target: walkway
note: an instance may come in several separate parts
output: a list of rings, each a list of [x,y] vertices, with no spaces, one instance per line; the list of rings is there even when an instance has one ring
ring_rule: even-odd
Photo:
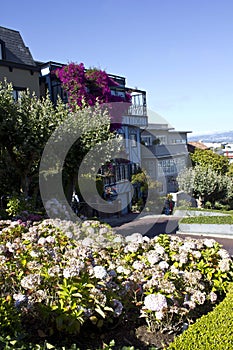
[[[190,237],[199,239],[202,238],[212,238],[219,242],[227,251],[228,249],[229,254],[233,256],[233,238],[217,237],[211,237],[210,235],[202,236],[176,233],[178,230],[178,222],[180,218],[175,216],[157,215],[148,215],[141,217],[137,214],[133,213],[119,217],[115,217],[104,219],[104,221],[110,224],[114,228],[116,232],[125,236],[129,235],[133,233],[140,233],[149,237],[153,237],[163,233],[172,234],[176,234],[181,237]]]

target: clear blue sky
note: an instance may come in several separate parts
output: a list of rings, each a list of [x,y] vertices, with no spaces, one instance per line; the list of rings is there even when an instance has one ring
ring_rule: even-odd
[[[195,133],[201,132],[233,130],[233,1],[229,0],[87,0],[48,0],[32,1],[23,0],[19,1],[2,1],[0,12],[0,25],[20,31],[25,43],[30,49],[34,59],[43,61],[72,62],[83,62],[86,67],[96,66],[110,73],[126,76],[128,86],[146,90],[148,107],[161,115],[174,127],[179,130],[191,130]]]

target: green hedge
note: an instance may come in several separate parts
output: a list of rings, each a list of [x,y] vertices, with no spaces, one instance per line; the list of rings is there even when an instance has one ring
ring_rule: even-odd
[[[233,286],[231,286],[231,289],[228,293],[225,299],[211,312],[197,320],[195,324],[191,325],[183,334],[177,337],[173,343],[171,343],[167,350],[211,350],[215,349],[218,350],[222,350],[233,349]]]
[[[231,216],[196,216],[194,217],[188,217],[182,218],[179,222],[179,223],[186,224],[233,224],[233,217]]]

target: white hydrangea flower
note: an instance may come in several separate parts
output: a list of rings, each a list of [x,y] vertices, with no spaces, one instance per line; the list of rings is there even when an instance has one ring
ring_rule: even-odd
[[[60,267],[57,265],[53,266],[53,267],[48,269],[48,272],[49,276],[53,277],[58,274],[59,274],[60,270]]]
[[[229,271],[230,269],[229,259],[223,259],[219,261],[219,269],[223,272]]]
[[[8,242],[6,244],[6,248],[7,248],[9,252],[14,253],[14,245],[12,243]]]
[[[42,237],[40,237],[38,241],[38,244],[43,246],[46,242],[46,238]]]
[[[209,294],[211,302],[215,302],[217,299],[217,294],[213,292],[210,292],[210,296]]]
[[[159,255],[158,255],[157,251],[153,250],[153,251],[148,252],[146,256],[149,263],[152,265],[156,264],[160,259]]]
[[[214,239],[205,239],[204,242],[203,242],[206,247],[211,248],[213,247],[216,242]]]
[[[184,251],[182,250],[189,252],[195,249],[196,249],[196,244],[194,242],[190,241],[185,241],[183,245],[181,246],[180,247],[180,251]]]
[[[144,304],[146,309],[153,311],[160,312],[164,309],[167,308],[167,301],[165,296],[159,293],[157,294],[151,294],[146,296],[144,300]]]
[[[95,277],[99,279],[103,279],[107,277],[108,274],[107,273],[106,269],[102,266],[96,266],[93,268]]]
[[[188,259],[188,256],[186,252],[182,252],[179,257],[179,261],[182,265],[183,264],[187,263]]]
[[[56,243],[55,242],[55,237],[53,236],[47,236],[46,238],[46,242],[52,244]]]
[[[23,293],[19,293],[17,294],[13,294],[13,298],[15,301],[22,302],[26,301],[28,297],[27,296],[22,294]]]
[[[89,237],[87,237],[82,240],[82,245],[86,247],[91,246],[94,244],[94,240]]]
[[[191,301],[192,301],[198,304],[204,304],[204,303],[206,299],[206,294],[198,290],[199,291],[195,291],[193,295],[191,297]]]
[[[200,259],[201,257],[202,256],[200,251],[196,250],[195,249],[192,253],[193,255],[196,259]]]
[[[80,271],[79,268],[75,267],[66,267],[68,268],[64,268],[63,273],[64,278],[67,278],[74,277],[78,276]]]
[[[37,274],[30,274],[22,278],[21,282],[21,286],[25,289],[32,290],[36,289],[36,288],[40,283],[40,276]]]
[[[115,243],[122,243],[124,239],[123,238],[123,237],[119,235],[117,236],[113,239],[114,244]]]
[[[154,247],[154,249],[156,252],[157,253],[160,255],[163,255],[165,252],[165,250],[160,244],[156,243]]]
[[[93,227],[88,227],[86,231],[89,235],[94,235],[95,233],[95,231]]]
[[[102,227],[101,229],[100,227],[99,234],[101,235],[106,234],[108,232],[108,228],[106,227]]]
[[[140,261],[134,261],[133,265],[132,266],[135,270],[139,270],[139,271],[143,269],[145,267],[144,263],[143,263]]]
[[[178,275],[180,271],[179,272],[179,268],[178,270],[173,264],[170,269],[172,273],[177,274]]]
[[[143,237],[141,233],[134,233],[130,235],[125,237],[126,242],[132,242],[136,243],[140,244],[138,243],[143,243]]]
[[[230,256],[227,250],[226,250],[222,248],[223,249],[221,249],[218,251],[218,255],[223,259],[229,259],[230,257]]]
[[[119,273],[119,274],[124,272],[124,267],[121,265],[119,265],[119,267],[118,265],[116,269],[117,273]]]
[[[169,264],[165,261],[160,261],[162,262],[158,262],[160,263],[158,264],[160,269],[164,270],[169,268]]]
[[[47,294],[45,290],[37,290],[34,295],[36,299],[37,302],[41,302],[41,301],[46,299],[47,298]]]
[[[188,307],[187,308],[192,310],[195,309],[196,305],[195,301],[191,300],[188,300],[184,302],[184,307]]]
[[[130,252],[133,253],[137,252],[138,248],[138,245],[134,243],[130,242],[132,243],[130,243],[124,248],[124,252],[126,253]]]
[[[71,239],[75,236],[74,235],[71,231],[66,231],[66,236]]]
[[[83,227],[87,227],[91,225],[90,221],[87,220],[83,222],[82,225]]]

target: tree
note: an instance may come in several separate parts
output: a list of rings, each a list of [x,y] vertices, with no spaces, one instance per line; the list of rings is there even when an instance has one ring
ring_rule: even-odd
[[[78,109],[74,112],[70,111],[68,119],[69,118],[70,122],[65,121],[62,131],[63,135],[70,135],[69,138],[73,137],[70,133],[74,132],[74,133],[78,132],[81,136],[76,139],[69,151],[66,157],[63,173],[63,178],[66,189],[68,199],[70,199],[73,190],[77,184],[78,175],[81,163],[82,165],[82,171],[92,177],[96,175],[101,165],[117,156],[121,146],[121,141],[116,138],[115,132],[111,132],[111,120],[108,109],[103,105],[96,103],[94,107],[88,106],[86,108]],[[70,125],[73,129],[65,131],[67,127],[70,129]],[[66,141],[62,139],[62,143]],[[84,158],[88,155],[87,159]]]
[[[210,168],[210,167],[215,171],[220,174],[225,174],[228,172],[229,166],[229,162],[228,158],[222,155],[215,153],[211,150],[202,150],[196,149],[194,153],[192,154],[191,155],[191,159],[194,166],[199,165],[206,168]]]
[[[59,105],[55,110],[48,96],[41,100],[28,91],[23,92],[21,98],[16,102],[13,97],[13,89],[11,84],[0,82],[0,136],[1,160],[7,167],[5,172],[14,170],[14,176],[18,178],[19,185],[18,192],[22,192],[26,197],[31,193],[33,180],[36,178],[38,190],[38,169],[41,156],[45,145],[48,140],[51,133],[66,115],[65,108]],[[5,162],[8,158],[8,164]]]
[[[233,163],[231,163],[230,162],[229,167],[227,174],[228,176],[233,177]]]
[[[227,175],[223,175],[213,170],[210,166],[209,168],[197,165],[195,167],[187,169],[180,173],[177,179],[179,185],[179,189],[195,197],[201,199],[204,204],[207,200],[213,203],[218,200],[226,201],[232,198],[232,181]]]
[[[61,149],[65,147],[66,138],[79,130],[81,137],[77,138],[71,148],[66,157],[63,171],[64,175],[64,180],[68,187],[72,187],[80,165],[84,157],[94,146],[98,145],[104,149],[104,143],[115,139],[115,133],[110,132],[110,118],[108,110],[103,106],[102,107],[98,104],[94,107],[88,107],[74,111],[60,101],[55,108],[48,97],[41,100],[34,95],[31,95],[29,91],[25,91],[18,101],[14,101],[12,84],[5,83],[0,83],[0,141],[1,159],[0,166],[1,182],[4,182],[3,175],[13,173],[10,179],[14,177],[17,184],[14,189],[18,192],[22,193],[26,196],[32,194],[33,181],[36,190],[38,190],[38,174],[40,161],[44,148],[53,132],[60,125],[61,135],[57,134],[57,138],[56,142],[61,144]],[[109,160],[110,154],[113,150],[109,143],[102,153],[104,154],[105,160]],[[8,180],[8,187],[5,180],[4,190],[8,192],[12,191],[12,183]],[[88,156],[93,166],[98,159],[97,154]],[[52,153],[52,157],[60,156]]]

